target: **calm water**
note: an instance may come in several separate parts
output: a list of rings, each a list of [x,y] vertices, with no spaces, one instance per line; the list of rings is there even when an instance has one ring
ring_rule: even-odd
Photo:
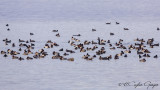
[[[114,90],[135,90],[134,86],[122,87],[118,86],[118,83],[122,83],[135,81],[137,83],[139,82],[144,83],[149,81],[160,84],[160,74],[159,67],[160,63],[159,59],[147,58],[147,62],[143,63],[140,63],[138,57],[134,51],[127,58],[123,58],[123,57],[118,60],[105,61],[101,61],[97,58],[92,61],[86,61],[81,58],[85,53],[79,53],[79,51],[75,51],[78,52],[69,56],[70,57],[74,57],[75,61],[74,62],[55,60],[51,59],[52,55],[52,51],[57,51],[61,48],[70,49],[74,49],[67,43],[69,39],[70,40],[72,35],[81,33],[82,37],[76,37],[82,41],[86,40],[92,40],[96,41],[98,36],[106,40],[110,39],[113,44],[120,39],[123,39],[126,46],[135,42],[133,41],[136,37],[147,39],[151,38],[155,38],[155,44],[160,42],[159,32],[155,29],[159,22],[150,23],[144,22],[136,22],[128,23],[122,20],[120,25],[111,24],[113,25],[107,25],[103,22],[22,22],[18,22],[10,22],[10,26],[11,31],[7,31],[5,24],[8,22],[1,22],[0,27],[1,32],[0,35],[1,41],[0,50],[6,50],[9,48],[15,50],[19,50],[18,46],[14,48],[11,47],[11,45],[5,46],[2,40],[6,38],[10,39],[18,45],[18,39],[30,40],[30,38],[36,40],[35,47],[35,51],[39,49],[43,48],[47,40],[51,40],[61,45],[57,48],[49,49],[44,49],[50,54],[46,58],[42,59],[36,59],[31,61],[23,60],[25,61],[12,60],[11,57],[4,58],[1,54],[0,57],[0,89],[5,90],[38,90],[36,89],[45,90],[94,90],[107,90],[105,89]],[[160,50],[158,46],[155,48],[151,49],[151,55],[159,54]],[[61,36],[58,39],[52,31],[54,29],[58,29]],[[114,51],[109,51],[109,49],[105,55],[115,54],[119,52],[118,50]],[[147,86],[136,87],[136,90],[147,90]],[[126,26],[131,29],[128,31],[124,31],[122,28]],[[95,27],[97,30],[95,33],[90,30]],[[113,31],[115,34],[113,37],[108,34]],[[30,37],[29,32],[33,32],[35,35]],[[152,89],[154,90],[159,90],[160,88],[159,86]],[[91,51],[90,54],[94,54]],[[152,90],[151,87],[148,89]],[[19,55],[23,57],[23,55]]]
[[[159,14],[160,16],[159,7],[160,1],[158,0],[98,0],[38,0],[0,0],[0,51],[3,50],[12,49],[17,51],[19,49],[18,44],[19,44],[18,39],[28,40],[33,38],[35,41],[35,48],[33,52],[35,52],[40,49],[43,48],[47,40],[51,40],[59,44],[60,46],[56,48],[50,49],[45,49],[49,55],[43,59],[36,59],[28,61],[27,60],[21,61],[16,60],[12,60],[10,56],[5,58],[0,54],[0,90],[147,90],[147,86],[139,86],[136,88],[133,86],[118,86],[119,83],[133,82],[143,84],[148,81],[151,81],[152,84],[156,84],[160,85],[160,59],[146,58],[147,61],[144,63],[140,63],[135,51],[134,51],[126,58],[121,57],[119,60],[101,61],[97,58],[92,61],[87,61],[81,58],[85,53],[81,53],[78,51],[74,54],[69,55],[68,57],[74,57],[75,61],[73,62],[56,60],[51,59],[53,51],[57,51],[61,48],[75,50],[67,42],[71,39],[72,35],[79,34],[83,35],[77,38],[81,40],[81,42],[87,40],[91,41],[92,40],[96,41],[98,36],[99,38],[106,40],[110,39],[113,44],[120,39],[124,40],[123,44],[126,46],[136,43],[133,40],[137,38],[142,38],[146,40],[151,38],[155,38],[155,43],[160,43],[160,30],[159,32],[155,29],[159,26],[160,27]],[[120,52],[120,50],[113,51],[109,50],[108,46],[104,46],[107,52],[102,56],[114,55]],[[2,40],[7,38],[16,44],[16,47],[12,48],[10,43],[7,47]],[[152,49],[148,49],[153,53],[149,54],[153,57],[156,53],[160,57],[160,48],[158,47]],[[52,31],[54,29],[58,29],[61,36],[58,39]],[[153,88],[148,86],[148,90],[160,90],[160,86],[158,86]],[[6,31],[7,27],[5,26],[8,22],[9,24],[10,31]],[[112,25],[106,25],[105,22],[112,22]],[[115,35],[110,37],[109,32],[113,32]],[[92,28],[94,28],[98,31],[95,32],[91,32]],[[28,34],[32,31],[35,35],[31,36]],[[129,31],[124,31],[123,28],[129,28]],[[116,21],[120,22],[120,25],[115,25]],[[94,52],[88,52],[92,55],[95,54],[95,50]],[[25,57],[22,53],[19,56]],[[91,48],[91,45],[87,46]]]

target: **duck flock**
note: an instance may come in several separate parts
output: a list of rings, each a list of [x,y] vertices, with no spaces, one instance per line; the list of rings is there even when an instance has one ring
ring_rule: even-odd
[[[76,34],[78,35],[73,35],[69,38],[71,39],[67,41],[70,46],[74,48],[75,49],[66,49],[65,47],[61,47],[61,45],[51,40],[46,41],[46,42],[42,48],[38,48],[36,52],[35,50],[35,46],[36,40],[31,40],[33,39],[26,40],[18,39],[18,42],[20,43],[15,43],[11,41],[11,40],[7,38],[3,39],[5,46],[9,45],[12,47],[5,49],[7,50],[1,50],[1,55],[5,58],[11,57],[14,60],[20,60],[18,61],[27,60],[32,60],[44,58],[47,56],[53,56],[49,58],[51,59],[64,60],[71,61],[75,61],[74,55],[73,54],[77,53],[81,53],[84,55],[80,56],[85,60],[87,60],[91,61],[95,59],[104,60],[117,60],[122,57],[126,58],[132,55],[132,53],[136,53],[138,58],[140,62],[146,62],[147,60],[147,58],[158,58],[158,54],[152,55],[150,49],[159,47],[159,43],[155,43],[154,40],[154,38],[152,38],[145,40],[142,38],[135,38],[134,43],[135,44],[131,44],[127,45],[123,43],[125,43],[124,40],[120,39],[116,42],[112,42],[111,40],[106,40],[99,37],[98,36],[96,41],[92,40],[93,41],[86,40],[83,42],[78,38],[83,36],[80,34]],[[60,33],[59,35],[59,30],[53,30],[50,32],[54,33],[57,38],[61,37]],[[120,53],[115,53],[113,54],[109,53],[109,52],[117,50]],[[94,33],[98,30],[92,28],[90,31],[92,32],[90,33]],[[10,31],[9,24],[6,24],[7,30],[8,31]],[[129,30],[131,30],[128,28],[123,28],[124,31]],[[35,34],[33,33],[27,33],[31,36],[33,36]],[[111,36],[116,35],[112,32],[110,32],[110,34]],[[121,24],[119,22],[115,22],[116,26],[117,25]],[[47,52],[47,49],[51,49],[52,52]],[[106,25],[110,25],[111,23],[112,22],[107,22]],[[58,47],[61,49],[57,50],[56,50],[54,49]],[[160,30],[158,26],[157,29],[158,32]],[[17,50],[16,50],[12,48],[17,47]],[[69,56],[71,55],[72,57]]]

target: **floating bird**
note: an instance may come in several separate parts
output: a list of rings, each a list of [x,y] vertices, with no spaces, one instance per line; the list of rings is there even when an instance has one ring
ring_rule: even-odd
[[[61,37],[60,36],[59,32],[58,34],[56,34],[57,37]]]
[[[146,62],[146,59],[140,59],[142,60],[138,60],[141,62]]]
[[[111,24],[111,22],[107,22],[106,24]]]
[[[10,24],[6,24],[7,28],[9,25]]]
[[[30,35],[34,35],[34,33],[30,33]]]
[[[110,33],[110,35],[114,35],[114,33]]]
[[[118,22],[116,22],[116,24],[121,24]]]
[[[52,32],[58,32],[58,30],[52,30]]]
[[[124,30],[130,30],[128,28],[124,28]]]
[[[93,32],[97,30],[96,29],[92,29]]]
[[[8,31],[10,31],[9,27],[7,30]]]

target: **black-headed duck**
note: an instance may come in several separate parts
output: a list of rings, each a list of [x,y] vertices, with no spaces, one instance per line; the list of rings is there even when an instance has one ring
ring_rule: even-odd
[[[58,32],[58,30],[52,30],[52,32]]]
[[[158,58],[158,55],[155,55],[154,58]]]
[[[56,34],[57,37],[61,37],[60,36],[59,32],[58,34]]]
[[[124,30],[130,30],[128,28],[124,28]]]
[[[114,33],[110,33],[111,36],[115,34]]]
[[[18,60],[20,60],[20,61],[25,59],[21,57],[20,56]]]
[[[30,35],[34,35],[34,33],[30,33]]]
[[[96,31],[96,29],[92,29],[92,32]]]

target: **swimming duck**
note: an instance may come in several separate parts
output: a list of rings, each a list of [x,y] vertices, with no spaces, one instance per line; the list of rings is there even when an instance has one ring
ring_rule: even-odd
[[[154,58],[158,58],[158,55],[155,55]]]
[[[28,56],[26,59],[29,60],[33,60],[33,58]]]
[[[124,30],[130,30],[128,28],[124,28]]]
[[[62,48],[58,51],[63,51],[63,48]]]
[[[61,37],[60,36],[59,32],[58,34],[56,34],[57,37]]]
[[[30,42],[35,42],[35,40],[30,39]]]
[[[20,60],[20,61],[25,59],[21,57],[20,56],[18,60]]]
[[[9,27],[7,30],[8,31],[10,31]]]
[[[110,33],[110,35],[114,35],[114,33]]]
[[[12,59],[18,59],[18,57],[14,55],[13,54]]]
[[[111,24],[111,22],[107,22],[106,24]]]
[[[58,30],[52,30],[52,32],[58,32]]]
[[[8,57],[7,54],[4,54],[4,57]]]
[[[65,53],[62,55],[66,56],[70,54]]]
[[[75,36],[82,36],[79,34],[77,35],[72,35]]]
[[[146,60],[144,59],[142,59],[138,61],[142,62],[146,62]]]
[[[34,35],[34,33],[30,33],[30,35]]]
[[[23,40],[19,39],[19,42],[26,42]]]
[[[107,57],[101,57],[100,55],[99,60],[109,60],[109,58]]]
[[[9,25],[10,24],[6,24],[7,28]]]
[[[5,51],[1,51],[1,54],[6,54],[6,52]]]
[[[96,29],[92,29],[93,32],[97,30]]]
[[[117,25],[121,23],[117,22],[116,22]]]

